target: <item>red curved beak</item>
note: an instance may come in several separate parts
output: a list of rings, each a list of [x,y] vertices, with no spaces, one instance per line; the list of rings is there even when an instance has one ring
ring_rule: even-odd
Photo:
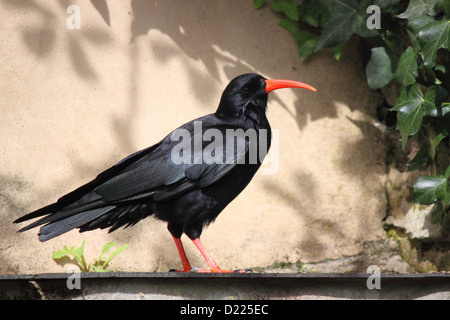
[[[317,91],[315,88],[307,84],[300,82],[289,80],[272,79],[268,80],[265,80],[266,84],[266,87],[265,92],[268,93],[274,90],[284,88],[302,88],[307,89],[313,91]]]

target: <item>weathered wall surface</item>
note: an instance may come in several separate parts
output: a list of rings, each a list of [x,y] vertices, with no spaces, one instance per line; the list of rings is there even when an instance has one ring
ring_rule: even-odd
[[[251,184],[203,233],[202,241],[220,266],[227,269],[265,267],[277,261],[296,262],[312,262],[355,255],[363,251],[364,244],[383,240],[386,236],[380,223],[386,212],[384,145],[383,134],[376,126],[375,107],[378,97],[368,89],[357,45],[348,45],[341,60],[337,62],[329,51],[320,52],[306,62],[300,61],[295,43],[289,33],[276,26],[280,18],[268,9],[254,11],[252,1],[157,1],[151,0],[105,1],[74,1],[4,0],[0,2],[0,115],[1,119],[0,134],[0,272],[35,273],[64,271],[51,258],[52,253],[63,246],[79,245],[86,238],[86,257],[95,257],[106,242],[129,243],[128,249],[116,258],[110,267],[122,271],[163,271],[180,266],[178,254],[164,223],[149,218],[130,228],[109,234],[103,230],[80,234],[76,230],[43,244],[38,241],[35,230],[17,234],[18,226],[11,223],[20,216],[56,200],[131,153],[155,143],[176,127],[201,115],[214,112],[223,89],[230,80],[241,73],[256,72],[268,77],[298,80],[316,86],[318,92],[284,89],[270,95],[268,117],[273,129],[279,130],[279,171],[272,175],[257,174]],[[73,3],[81,8],[81,29],[68,30],[66,8]],[[194,266],[205,267],[203,260],[193,245],[185,240],[188,254]]]

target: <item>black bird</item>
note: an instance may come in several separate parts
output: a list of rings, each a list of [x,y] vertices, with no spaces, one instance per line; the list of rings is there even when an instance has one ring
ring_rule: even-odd
[[[289,87],[304,88],[315,91],[313,87],[300,82],[285,80],[268,80],[257,74],[243,74],[232,80],[223,92],[219,105],[215,113],[204,116],[183,125],[172,132],[158,143],[150,147],[134,153],[98,175],[94,180],[63,196],[56,202],[28,214],[13,222],[17,223],[43,216],[45,216],[18,231],[22,232],[41,225],[39,236],[39,241],[46,241],[76,228],[82,232],[91,230],[109,228],[109,233],[121,227],[128,227],[151,215],[168,223],[168,229],[174,240],[181,258],[184,272],[192,269],[182,246],[181,237],[183,233],[191,239],[204,257],[211,270],[198,270],[202,272],[226,272],[219,268],[200,242],[202,228],[213,221],[219,214],[248,184],[262,163],[265,153],[270,148],[271,130],[266,115],[268,93],[272,90]]]

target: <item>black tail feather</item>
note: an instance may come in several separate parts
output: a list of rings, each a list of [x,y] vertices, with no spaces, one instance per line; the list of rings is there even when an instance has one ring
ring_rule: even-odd
[[[158,147],[161,144],[159,143],[137,152],[120,161],[110,168],[101,173],[93,180],[83,185],[58,199],[58,201],[54,203],[34,211],[23,216],[14,221],[14,223],[19,223],[46,215],[49,215],[63,210],[64,208],[71,209],[80,205],[93,202],[95,197],[99,198],[98,195],[92,192],[96,187],[115,176],[120,172],[146,155]],[[24,231],[33,227],[26,226],[19,231]],[[46,223],[44,219],[41,224]]]
[[[61,210],[50,214],[47,212],[48,215],[20,229],[19,232],[25,231],[46,223],[51,223],[70,217],[82,212],[87,211],[101,207],[105,203],[101,200],[100,200],[89,203],[68,209],[64,208]],[[44,215],[45,213],[39,214]],[[29,219],[24,219],[27,220]]]
[[[53,203],[44,207],[27,214],[15,220],[14,223],[19,223],[36,218],[45,215],[55,212],[61,209],[61,204],[57,203]]]
[[[96,229],[105,229],[109,228],[109,233],[114,231],[123,226],[127,227],[135,225],[136,223],[150,215],[154,213],[153,212],[150,206],[145,204],[129,204],[124,206],[116,208],[96,218],[91,220],[87,223],[79,227],[81,232],[90,231]]]
[[[99,208],[82,212],[68,217],[48,224],[40,228],[39,239],[41,241],[46,241],[62,234],[76,228],[80,227],[85,224],[93,220],[94,220],[112,210],[116,208],[115,206],[108,206]]]

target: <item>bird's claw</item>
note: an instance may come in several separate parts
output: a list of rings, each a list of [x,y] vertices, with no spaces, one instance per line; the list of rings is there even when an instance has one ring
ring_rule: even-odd
[[[186,273],[190,272],[195,273],[210,273],[213,271],[206,269],[204,269],[196,267],[197,268],[192,268],[189,270],[182,270],[170,269],[169,272]]]
[[[234,270],[234,273],[254,273],[254,271],[250,269],[245,269],[241,270]]]
[[[196,267],[189,270],[182,270],[170,269],[169,272],[182,272],[203,273],[254,273],[254,271],[250,269],[241,269],[230,271],[223,270],[221,269],[212,271],[212,270],[200,268]]]

